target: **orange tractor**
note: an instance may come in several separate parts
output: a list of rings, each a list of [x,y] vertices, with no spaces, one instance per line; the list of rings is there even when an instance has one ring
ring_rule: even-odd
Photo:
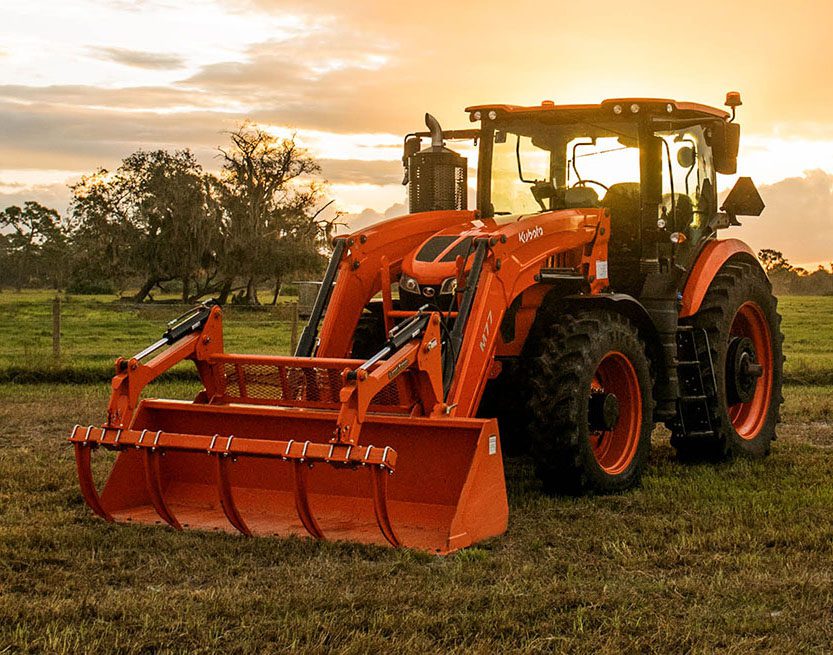
[[[403,546],[444,554],[506,531],[508,515],[502,452],[529,452],[546,492],[606,493],[636,484],[646,465],[654,423],[665,422],[681,457],[764,457],[770,450],[781,405],[782,341],[779,316],[767,277],[749,247],[735,239],[717,239],[718,230],[738,224],[737,216],[760,214],[764,206],[750,178],[741,178],[719,207],[716,174],[735,174],[740,130],[733,117],[740,98],[734,92],[726,98],[733,115],[711,107],[662,99],[618,99],[591,105],[477,106],[467,110],[476,128],[445,132],[427,115],[427,131],[406,136],[404,158],[411,213],[335,239],[330,264],[294,357],[230,354],[223,351],[222,308],[209,301],[170,325],[162,339],[133,357],[117,360],[106,422],[100,427],[75,427],[71,437],[84,499],[103,519],[238,531],[247,535],[299,535]],[[195,363],[203,387],[191,403],[143,397],[146,385],[185,358]],[[454,139],[477,151],[476,210],[468,210],[467,159],[445,146]],[[91,472],[91,452],[100,447],[119,452],[113,469],[99,494]]]

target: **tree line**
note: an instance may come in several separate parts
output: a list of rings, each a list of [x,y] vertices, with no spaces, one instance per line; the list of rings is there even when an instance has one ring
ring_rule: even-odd
[[[228,134],[229,144],[218,149],[222,165],[218,175],[205,171],[190,150],[140,150],[125,158],[116,170],[98,169],[70,187],[71,201],[66,217],[34,201],[6,208],[0,215],[0,288],[50,287],[77,293],[120,293],[139,288],[131,298],[138,303],[152,298],[153,291],[177,288],[184,303],[215,294],[221,302],[260,303],[258,291],[269,285],[273,304],[289,275],[317,275],[326,262],[326,253],[337,219],[321,217],[325,207],[323,187],[314,177],[321,171],[316,161],[291,138],[279,139],[248,121]]]
[[[830,271],[820,265],[813,271],[791,265],[781,252],[771,249],[759,250],[758,257],[766,270],[771,281],[776,294],[785,295],[833,295],[833,263],[830,264]]]

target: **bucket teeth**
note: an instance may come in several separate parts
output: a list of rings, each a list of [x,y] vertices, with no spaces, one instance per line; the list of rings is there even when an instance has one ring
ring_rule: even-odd
[[[235,527],[238,531],[247,536],[252,536],[251,531],[241,515],[234,500],[232,489],[229,479],[229,456],[220,456],[216,458],[216,469],[217,485],[220,503],[224,513],[230,524]]]
[[[165,501],[161,480],[159,458],[162,456],[156,448],[151,447],[144,450],[143,454],[143,458],[146,488],[152,504],[158,515],[167,523],[176,530],[181,530],[182,526],[170,510]]]
[[[312,515],[307,492],[307,472],[309,467],[301,460],[294,460],[294,467],[295,493],[295,505],[298,516],[304,527],[311,536],[317,539],[324,539],[324,535],[314,516]]]
[[[91,469],[91,450],[98,444],[90,441],[90,436],[93,426],[86,428],[83,439],[76,437],[81,426],[75,425],[70,439],[73,443],[77,473],[82,494],[85,501],[95,514],[109,522],[113,522],[114,518],[104,508],[94,482]]]
[[[381,468],[375,467],[371,470],[373,494],[374,513],[379,527],[386,540],[394,547],[399,547],[401,544],[393,529],[388,511],[387,500],[387,483],[388,473]]]
[[[396,451],[389,447],[360,446],[292,440],[284,441],[186,434],[103,428],[76,426],[69,439],[75,449],[79,480],[84,499],[96,514],[109,521],[115,520],[103,506],[92,479],[90,460],[91,449],[99,445],[118,450],[133,447],[142,451],[145,486],[151,505],[162,520],[179,531],[183,527],[166,502],[159,460],[166,450],[198,452],[203,451],[216,458],[215,477],[219,503],[228,522],[243,535],[251,536],[252,532],[240,512],[234,498],[229,469],[232,456],[270,457],[293,463],[295,507],[300,521],[308,533],[316,539],[325,539],[324,533],[312,512],[308,492],[307,472],[316,461],[334,466],[367,467],[370,472],[374,511],[379,528],[387,541],[394,546],[400,545],[391,523],[387,505],[387,477],[395,471]],[[112,440],[108,438],[108,430],[116,432]]]

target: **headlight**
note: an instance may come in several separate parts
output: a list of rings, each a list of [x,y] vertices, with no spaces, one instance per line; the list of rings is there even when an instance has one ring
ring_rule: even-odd
[[[405,274],[402,274],[399,283],[400,288],[404,289],[411,293],[420,293],[420,287],[417,280]]]
[[[444,280],[440,288],[440,295],[446,295],[455,293],[457,288],[457,280],[456,276],[454,277],[450,277]]]

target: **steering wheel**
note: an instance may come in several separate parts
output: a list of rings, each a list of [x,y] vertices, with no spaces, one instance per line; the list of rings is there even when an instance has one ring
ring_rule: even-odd
[[[609,187],[602,183],[595,180],[587,179],[583,179],[585,180],[580,180],[573,184],[571,188],[575,188],[581,186],[585,186],[588,184],[593,184],[598,186],[602,188],[606,191],[609,191]]]

